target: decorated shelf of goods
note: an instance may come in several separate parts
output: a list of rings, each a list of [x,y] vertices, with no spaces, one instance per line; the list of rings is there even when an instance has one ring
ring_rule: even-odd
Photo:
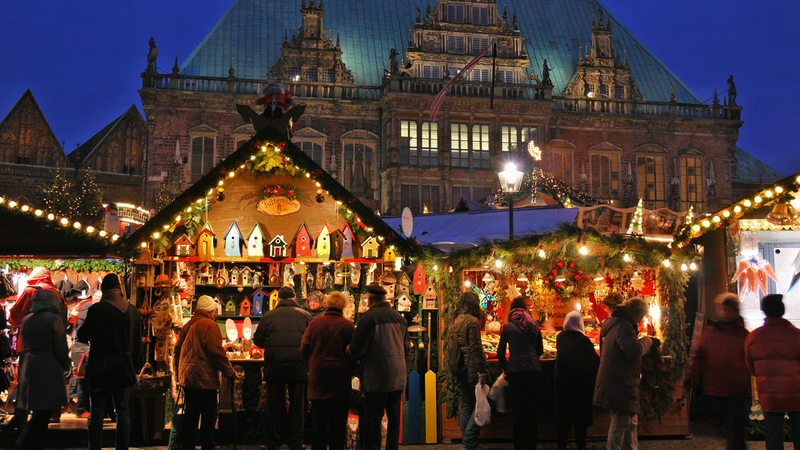
[[[481,332],[481,340],[484,352],[487,358],[497,358],[497,350],[500,338],[499,334]]]
[[[543,354],[541,359],[555,359],[556,355],[556,342],[558,333],[555,333],[543,336]]]

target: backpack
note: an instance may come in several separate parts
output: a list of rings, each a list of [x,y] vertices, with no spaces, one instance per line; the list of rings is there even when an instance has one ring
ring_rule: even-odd
[[[453,375],[459,375],[466,372],[464,357],[461,347],[455,339],[451,339],[451,342],[448,343],[447,364],[448,371]]]

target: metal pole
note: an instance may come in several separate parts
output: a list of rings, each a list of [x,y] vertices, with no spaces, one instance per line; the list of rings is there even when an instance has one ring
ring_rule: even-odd
[[[513,216],[513,199],[509,194],[509,241],[513,241],[514,237]]]

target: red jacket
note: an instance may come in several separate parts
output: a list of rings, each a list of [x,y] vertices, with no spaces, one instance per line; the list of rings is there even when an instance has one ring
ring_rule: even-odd
[[[751,384],[750,375],[745,362],[745,340],[749,334],[742,323],[731,324],[722,322],[718,322],[705,327],[702,332],[701,342],[690,359],[687,371],[687,376],[693,379],[703,376],[703,392],[707,395],[726,397],[751,397]]]
[[[800,411],[800,331],[784,318],[766,318],[763,326],[756,329],[750,333],[745,342],[745,351],[747,367],[756,379],[758,395],[762,409],[766,412],[795,412]]]
[[[351,341],[355,328],[353,323],[343,317],[341,310],[329,308],[321,315],[311,321],[306,329],[301,342],[301,352],[303,357],[308,363],[309,374],[308,379],[308,400],[323,400],[348,399],[350,395],[353,362],[346,354],[347,347]]]

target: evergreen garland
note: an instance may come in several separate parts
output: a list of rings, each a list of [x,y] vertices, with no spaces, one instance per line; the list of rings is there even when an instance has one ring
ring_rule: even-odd
[[[29,268],[41,266],[49,270],[72,270],[76,272],[94,272],[103,271],[117,273],[125,273],[125,263],[119,260],[107,259],[48,259],[44,260],[34,259],[8,259],[1,262],[7,264],[10,269],[19,269],[24,266]]]

